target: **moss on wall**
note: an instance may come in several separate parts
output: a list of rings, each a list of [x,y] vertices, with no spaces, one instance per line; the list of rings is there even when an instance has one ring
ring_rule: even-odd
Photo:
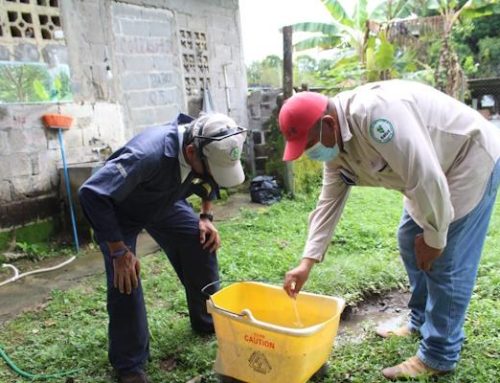
[[[53,237],[56,232],[57,227],[56,221],[52,219],[53,220],[49,220],[32,224],[16,229],[16,242],[36,243],[47,242]]]
[[[12,232],[10,231],[6,231],[4,232],[0,232],[0,251],[2,251],[8,248],[10,241],[11,243],[12,236]]]
[[[17,243],[21,243],[21,242],[30,244],[41,243],[47,243],[54,237],[59,227],[55,219],[48,220],[34,223],[25,226],[16,228],[8,231],[0,232],[0,251],[6,250],[14,237]]]

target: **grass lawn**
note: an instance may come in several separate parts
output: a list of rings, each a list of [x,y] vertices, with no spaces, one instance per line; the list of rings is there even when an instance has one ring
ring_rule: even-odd
[[[81,368],[81,372],[75,376],[75,382],[110,382],[111,372],[107,359],[105,294],[104,277],[98,275],[68,291],[54,291],[48,305],[43,309],[23,315],[1,328],[0,342],[13,360],[22,368],[38,373]],[[406,286],[407,280],[398,255],[395,236],[402,204],[398,194],[384,190],[363,188],[353,191],[325,262],[315,267],[305,290],[344,297],[351,305],[359,302],[368,294]],[[266,280],[280,284],[285,272],[299,261],[305,238],[308,213],[315,205],[315,195],[283,202],[261,211],[243,211],[242,217],[219,224],[223,242],[219,256],[222,280]],[[211,370],[217,346],[215,337],[201,339],[193,335],[190,330],[183,291],[164,255],[143,258],[143,283],[146,296],[151,336],[151,360],[148,371],[154,382],[183,383],[196,376],[203,376],[203,382],[218,382]],[[500,263],[500,210],[497,206],[492,222],[466,326],[467,338],[460,364],[455,374],[432,381],[441,382],[500,382],[500,303],[500,276],[497,270]],[[394,339],[383,341],[373,336],[369,336],[360,343],[340,346],[332,353],[329,374],[321,382],[381,382],[380,369],[415,354],[418,339]],[[0,362],[0,383],[23,382]]]

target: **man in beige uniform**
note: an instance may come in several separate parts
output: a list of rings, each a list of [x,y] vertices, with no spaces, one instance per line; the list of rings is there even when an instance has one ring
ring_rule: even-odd
[[[285,161],[295,160],[305,152],[310,158],[324,162],[323,185],[317,206],[310,216],[308,237],[301,263],[286,274],[284,288],[292,298],[300,291],[315,263],[322,261],[342,212],[351,186],[380,186],[404,193],[404,210],[398,234],[400,252],[409,276],[412,294],[409,304],[411,311],[409,323],[392,334],[404,336],[417,331],[423,336],[417,355],[398,365],[382,371],[384,376],[391,379],[439,374],[454,370],[464,338],[463,325],[466,311],[474,285],[480,257],[500,179],[500,132],[476,111],[431,87],[419,83],[397,80],[372,83],[339,94],[331,99],[319,94],[308,92],[299,93],[286,101],[279,114],[280,128],[287,141],[284,156]]]

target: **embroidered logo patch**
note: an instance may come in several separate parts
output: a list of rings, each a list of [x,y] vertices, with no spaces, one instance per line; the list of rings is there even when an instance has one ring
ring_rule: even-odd
[[[231,160],[235,161],[239,159],[241,154],[241,153],[238,147],[234,147],[230,152],[230,156]]]
[[[387,143],[391,141],[394,136],[394,130],[393,126],[389,120],[383,119],[377,119],[371,123],[370,128],[370,134],[375,141],[379,143]]]

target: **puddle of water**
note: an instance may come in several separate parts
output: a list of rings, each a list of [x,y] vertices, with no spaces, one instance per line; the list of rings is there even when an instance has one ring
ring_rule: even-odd
[[[367,334],[375,332],[375,329],[379,327],[388,329],[392,329],[400,326],[407,322],[409,311],[407,304],[411,294],[404,292],[395,291],[381,297],[375,298],[354,308],[345,320],[341,321],[338,334],[336,340],[337,344],[353,343],[358,343],[362,341]]]

